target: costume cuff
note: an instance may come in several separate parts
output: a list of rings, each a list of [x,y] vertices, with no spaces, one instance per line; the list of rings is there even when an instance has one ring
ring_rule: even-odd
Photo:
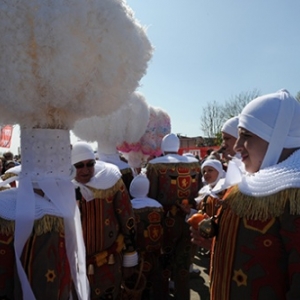
[[[123,267],[132,267],[137,265],[138,263],[138,253],[136,252],[131,252],[129,253],[125,253],[123,259]]]

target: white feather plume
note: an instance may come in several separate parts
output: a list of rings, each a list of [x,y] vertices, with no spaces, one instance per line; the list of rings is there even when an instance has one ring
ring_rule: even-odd
[[[78,119],[95,114],[98,107],[97,115],[105,115],[117,109],[128,100],[133,91],[137,88],[140,79],[146,72],[148,62],[151,58],[153,49],[147,37],[145,29],[134,17],[132,11],[123,0],[103,0],[99,1],[85,0],[10,0],[0,2],[0,102],[1,108],[0,115],[2,123],[18,123],[24,126],[54,128],[69,128]]]
[[[83,119],[76,122],[72,131],[78,137],[83,140],[90,142],[98,142],[98,151],[108,154],[116,152],[116,147],[125,141],[132,143],[136,142],[139,140],[146,130],[150,114],[149,107],[145,100],[144,96],[138,92],[134,92],[131,96],[129,101],[126,103],[116,111],[105,117],[94,116],[90,118]]]
[[[117,147],[118,149],[127,160],[130,166],[135,168],[143,166],[147,162],[148,158],[158,156],[162,154],[161,146],[161,142],[164,136],[171,132],[171,121],[169,115],[162,109],[158,107],[154,107],[150,106],[150,115],[146,130],[138,142],[132,143],[131,144],[126,142],[123,143]]]

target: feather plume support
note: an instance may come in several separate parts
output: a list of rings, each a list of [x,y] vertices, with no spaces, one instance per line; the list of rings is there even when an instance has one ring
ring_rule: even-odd
[[[18,0],[5,0],[0,3],[0,96],[1,111],[0,115],[2,123],[18,123],[22,126],[53,128],[68,128],[73,125],[76,120],[95,114],[97,108],[97,115],[105,115],[113,112],[126,102],[139,85],[139,81],[146,73],[147,67],[153,52],[153,48],[147,37],[146,30],[135,18],[133,12],[124,0],[103,0],[99,1],[83,0],[30,0],[26,1]]]

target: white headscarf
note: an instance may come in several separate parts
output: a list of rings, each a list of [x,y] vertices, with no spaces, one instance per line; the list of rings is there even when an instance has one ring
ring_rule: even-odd
[[[229,119],[224,123],[222,127],[221,132],[224,132],[236,138],[238,138],[238,124],[239,120],[238,116],[236,116]]]
[[[208,185],[213,186],[219,181],[220,178],[224,178],[226,173],[223,168],[222,164],[219,160],[215,159],[207,159],[202,163],[201,168],[202,173],[205,166],[209,166],[212,167],[218,171],[218,176],[216,180]]]
[[[285,148],[293,148],[300,147],[300,128],[299,124],[300,110],[300,104],[295,98],[290,95],[288,91],[283,89],[275,93],[269,94],[256,98],[246,105],[239,116],[239,127],[245,128],[269,143],[269,145],[260,169],[262,169],[277,164],[282,151]]]
[[[212,167],[218,171],[218,176],[216,180],[212,183],[204,185],[199,191],[198,193],[198,197],[194,199],[198,202],[198,203],[206,197],[204,196],[211,195],[214,197],[216,197],[216,195],[214,194],[212,194],[212,190],[215,185],[217,184],[220,179],[225,177],[226,176],[226,172],[224,170],[222,165],[220,161],[215,159],[207,159],[202,163],[201,168],[201,170],[202,172],[205,166],[209,166]]]
[[[161,148],[164,153],[167,152],[175,152],[177,153],[179,149],[180,145],[180,141],[177,135],[173,133],[171,133],[166,135],[165,135],[163,139],[162,140],[161,144]]]

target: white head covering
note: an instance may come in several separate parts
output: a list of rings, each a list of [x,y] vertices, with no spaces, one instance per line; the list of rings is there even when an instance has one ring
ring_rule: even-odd
[[[134,178],[131,182],[129,190],[132,197],[137,198],[143,198],[147,196],[149,191],[150,183],[147,177],[143,174],[140,174],[135,177]]]
[[[221,131],[230,135],[236,138],[238,138],[238,124],[239,120],[238,115],[227,120],[223,125]]]
[[[299,123],[300,109],[300,105],[295,98],[290,95],[288,91],[283,89],[275,93],[269,94],[256,98],[246,105],[239,116],[239,127],[245,128],[269,143],[269,145],[260,169],[262,169],[277,164],[283,148],[295,148],[300,147],[300,128]]]
[[[72,146],[71,159],[73,165],[81,161],[95,159],[95,154],[92,148],[88,143],[84,142],[78,142]]]
[[[210,183],[210,185],[214,185],[218,182],[220,178],[224,178],[226,174],[226,173],[223,168],[222,164],[219,160],[213,159],[207,159],[202,163],[201,167],[201,171],[203,171],[204,167],[207,166],[213,167],[213,168],[217,170],[219,174],[218,175],[217,179],[212,183]]]
[[[167,152],[178,152],[180,145],[180,141],[177,135],[173,133],[169,133],[171,134],[168,134],[162,139],[161,148],[164,153]]]

